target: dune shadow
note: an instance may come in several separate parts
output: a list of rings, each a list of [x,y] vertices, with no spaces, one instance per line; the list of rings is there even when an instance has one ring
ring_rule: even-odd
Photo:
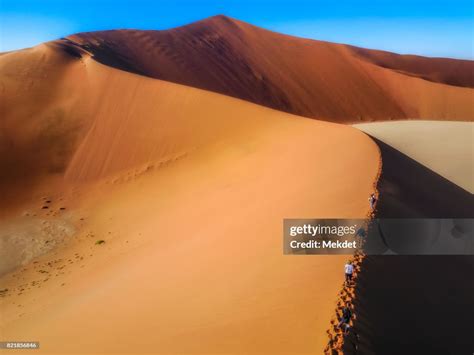
[[[378,188],[381,197],[377,207],[376,217],[385,218],[472,218],[474,214],[474,200],[472,194],[385,143],[373,137],[381,150],[383,169]]]
[[[474,255],[430,256],[388,255],[371,255],[364,258],[355,291],[356,298],[354,305],[357,318],[354,322],[354,329],[359,335],[358,339],[347,337],[344,346],[344,354],[471,354],[474,349],[473,330],[474,308],[474,283],[472,277],[474,270]],[[378,186],[380,197],[377,208],[376,217],[381,218],[473,218],[473,195],[381,141],[374,139],[381,149],[383,170]],[[353,347],[357,342],[357,350]]]

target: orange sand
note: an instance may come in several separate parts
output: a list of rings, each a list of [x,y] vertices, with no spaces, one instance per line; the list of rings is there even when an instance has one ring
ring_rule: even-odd
[[[84,54],[80,59],[53,43],[0,56],[0,72],[6,95],[2,103],[1,172],[2,199],[0,233],[6,231],[5,223],[35,231],[32,239],[61,244],[50,251],[36,247],[29,255],[18,255],[16,261],[25,265],[0,278],[0,289],[9,289],[0,298],[0,334],[6,339],[41,341],[41,348],[33,353],[115,353],[119,352],[260,354],[321,353],[327,342],[326,332],[336,305],[336,297],[342,283],[344,256],[320,257],[282,255],[282,219],[288,217],[364,217],[368,211],[368,198],[379,168],[379,149],[366,135],[351,127],[301,118],[209,92],[135,75],[99,64]]]

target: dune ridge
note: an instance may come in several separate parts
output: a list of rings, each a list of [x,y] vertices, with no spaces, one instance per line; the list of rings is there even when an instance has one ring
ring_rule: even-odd
[[[86,50],[98,61],[120,69],[164,80],[217,92],[287,112],[307,117],[339,122],[363,122],[381,120],[421,118],[441,120],[474,120],[472,103],[474,85],[472,75],[474,68],[473,62],[452,59],[403,56],[344,45],[289,36],[265,30],[241,21],[224,16],[216,16],[187,25],[164,31],[117,30],[82,33],[69,36],[59,42],[68,47]]]
[[[339,326],[339,323],[343,314],[343,309],[349,304],[352,311],[356,313],[349,325],[354,328],[361,316],[358,311],[357,305],[361,296],[357,291],[360,286],[358,280],[360,274],[364,275],[362,269],[366,264],[366,255],[363,250],[359,250],[346,261],[354,265],[353,280],[349,285],[345,281],[340,288],[337,299],[336,307],[333,316],[330,321],[330,325],[326,332],[328,336],[328,341],[324,349],[324,354],[347,354],[352,352],[356,353],[360,346],[360,339],[358,335],[359,328],[346,334]],[[378,188],[381,183],[380,179],[382,174],[383,167],[382,153],[379,146],[379,163],[377,173],[373,183],[373,193],[378,201],[381,197]],[[375,211],[368,211],[366,218],[369,220],[375,217]]]

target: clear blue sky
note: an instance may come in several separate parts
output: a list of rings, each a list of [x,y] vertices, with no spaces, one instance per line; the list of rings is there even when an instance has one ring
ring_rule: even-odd
[[[12,50],[31,46],[77,32],[121,28],[152,29],[164,29],[181,25],[218,14],[224,14],[272,30],[303,37],[353,44],[364,47],[382,49],[403,53],[473,59],[473,0],[428,1],[406,0],[338,0],[304,0],[166,0],[80,0],[76,1],[62,0],[0,0],[0,51]]]

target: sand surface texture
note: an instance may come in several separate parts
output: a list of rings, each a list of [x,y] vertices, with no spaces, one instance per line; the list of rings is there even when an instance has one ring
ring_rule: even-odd
[[[36,245],[25,253],[10,254],[9,262],[1,265],[4,274],[0,280],[0,335],[7,340],[40,340],[41,348],[33,353],[177,353],[276,354],[320,353],[327,344],[327,330],[343,279],[344,256],[306,257],[282,255],[282,219],[286,217],[365,217],[368,212],[368,196],[373,190],[381,159],[376,144],[356,128],[298,117],[221,95],[121,71],[96,62],[86,52],[72,52],[57,42],[0,56],[0,71],[4,95],[0,145],[2,255],[19,244]]]

